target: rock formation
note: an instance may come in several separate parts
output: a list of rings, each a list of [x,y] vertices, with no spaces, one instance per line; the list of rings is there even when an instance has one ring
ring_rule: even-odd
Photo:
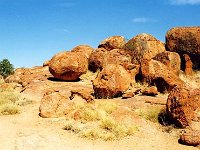
[[[193,69],[200,69],[200,27],[176,27],[178,28],[173,28],[167,32],[166,37],[166,44],[167,50],[179,53],[181,57],[181,59],[184,59],[183,55],[186,54],[190,57],[193,63]],[[184,64],[181,65],[184,66]]]

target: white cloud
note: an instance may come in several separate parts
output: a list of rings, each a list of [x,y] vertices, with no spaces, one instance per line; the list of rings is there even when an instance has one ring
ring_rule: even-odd
[[[135,23],[148,23],[157,22],[157,20],[149,18],[143,17],[138,17],[131,20]]]
[[[191,5],[196,5],[200,4],[200,0],[170,0],[170,3],[174,5],[188,5],[186,4]]]

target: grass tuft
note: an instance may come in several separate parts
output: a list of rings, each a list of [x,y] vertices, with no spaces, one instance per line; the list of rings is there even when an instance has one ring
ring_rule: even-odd
[[[72,106],[73,110],[71,110],[71,114],[67,116],[68,119],[64,129],[72,132],[77,134],[82,137],[92,139],[102,139],[107,141],[108,140],[113,140],[121,138],[132,135],[136,132],[138,131],[138,130],[137,126],[130,124],[122,124],[118,122],[113,118],[111,116],[112,112],[116,110],[119,106],[117,104],[113,102],[103,101],[100,101],[90,104],[85,103],[84,105],[77,104],[73,104]]]
[[[158,121],[159,115],[162,110],[161,108],[150,108],[152,109],[141,110],[137,110],[135,111],[139,114],[138,115],[146,119],[147,120],[154,122],[158,122],[159,120]]]

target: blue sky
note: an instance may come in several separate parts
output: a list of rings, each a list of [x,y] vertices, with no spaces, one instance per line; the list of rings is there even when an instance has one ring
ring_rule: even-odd
[[[128,39],[130,39],[138,34],[145,32],[151,34],[160,40],[165,41],[165,34],[170,28],[178,26],[200,26],[200,0],[0,0],[0,60],[7,58],[16,67],[30,67],[40,65],[46,60],[50,59],[55,54],[60,51],[66,50],[70,50],[74,47],[81,44],[88,44],[95,48],[97,47],[99,42],[110,36],[117,35],[121,35]]]

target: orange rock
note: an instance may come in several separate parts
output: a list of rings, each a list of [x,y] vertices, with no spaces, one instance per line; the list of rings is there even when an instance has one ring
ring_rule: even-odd
[[[58,53],[50,60],[49,69],[50,73],[56,78],[61,80],[70,81],[77,80],[83,74],[87,72],[88,68],[88,61],[86,55],[81,52],[69,52],[66,51]]]
[[[141,34],[140,34],[135,37],[134,37],[125,44],[124,49],[129,50],[131,50],[133,53],[133,63],[137,64],[141,64],[142,60],[145,59],[149,60],[156,56],[156,55],[165,51],[165,44],[158,40],[154,37],[148,34],[144,33],[143,33]]]
[[[94,71],[92,72],[96,72],[98,69],[101,70],[103,69],[103,61],[106,56],[108,51],[106,49],[102,48],[99,48],[95,50],[91,55],[89,59],[89,70]]]
[[[123,47],[125,43],[125,38],[122,36],[113,36],[111,37],[110,37],[104,40],[99,44],[98,48],[105,48],[106,50],[119,49],[123,48]]]
[[[163,93],[164,92],[172,90],[176,85],[181,86],[185,83],[178,77],[180,76],[177,75],[165,65],[162,63],[158,61],[151,59],[153,60],[144,60],[141,65],[141,71],[144,82],[146,82],[150,85],[156,85],[157,88],[159,92]]]
[[[171,52],[167,51],[156,55],[153,59],[159,61],[168,67],[168,69],[169,69],[175,73],[177,75],[179,75],[180,71],[181,64],[181,60],[179,54],[175,52]]]
[[[185,87],[175,87],[170,93],[167,100],[167,112],[172,122],[179,127],[185,128],[186,126],[190,126],[193,120],[199,122],[200,120],[199,114],[200,112],[200,90],[198,89],[195,90],[189,89]]]
[[[99,73],[97,77],[93,82],[94,93],[96,98],[111,98],[121,96],[124,91],[128,90],[129,86],[131,86],[132,82],[132,78],[131,75],[123,66],[114,64],[109,64]]]
[[[90,56],[94,50],[93,48],[88,45],[81,45],[77,46],[70,51],[73,52],[81,52],[86,55],[86,56],[88,60]]]
[[[184,58],[183,54],[187,54],[190,56],[191,60],[193,63],[193,68],[195,69],[199,69],[200,67],[200,31],[200,27],[175,27],[177,28],[173,28],[167,32],[166,37],[166,46],[167,50],[179,53],[181,57],[182,60],[184,60]],[[183,64],[182,64],[183,66],[185,65]]]
[[[193,69],[192,68],[193,64],[188,54],[185,54],[183,55],[185,63],[185,67],[184,70],[186,75],[192,75],[193,73]]]

